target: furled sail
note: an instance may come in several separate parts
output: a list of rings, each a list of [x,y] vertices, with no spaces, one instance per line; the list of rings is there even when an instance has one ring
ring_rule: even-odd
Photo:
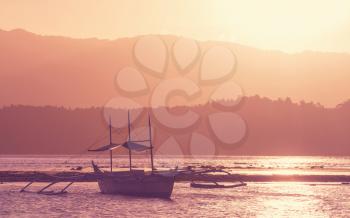
[[[133,151],[141,152],[146,150],[151,149],[151,147],[140,144],[135,142],[129,141],[128,141],[124,143],[123,142],[122,146]]]
[[[93,152],[98,151],[104,151],[113,149],[121,145],[119,144],[109,144],[107,145],[106,145],[96,149],[90,149],[87,151],[95,151]]]

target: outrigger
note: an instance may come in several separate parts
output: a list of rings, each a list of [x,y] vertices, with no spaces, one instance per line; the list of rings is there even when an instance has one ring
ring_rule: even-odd
[[[59,191],[54,191],[50,190],[48,191],[47,189],[60,182],[61,181],[54,181],[52,182],[51,182],[47,185],[35,193],[37,193],[37,194],[54,195],[58,195],[67,193],[67,191],[66,191],[74,182],[75,181],[70,182]],[[19,191],[22,192],[27,192],[26,189],[35,182],[33,181],[32,181],[28,183]]]
[[[27,192],[28,187],[35,182],[48,182],[49,184],[37,191],[38,194],[57,195],[67,193],[67,189],[75,182],[97,182],[101,193],[106,194],[126,195],[148,197],[170,198],[173,190],[176,175],[176,181],[191,181],[190,186],[194,188],[232,188],[248,185],[241,181],[242,175],[232,174],[221,169],[211,168],[199,171],[189,168],[182,170],[177,169],[173,170],[159,171],[154,168],[153,152],[151,120],[149,115],[148,120],[149,138],[144,140],[135,140],[131,139],[131,135],[130,112],[128,110],[128,138],[125,142],[117,144],[112,142],[112,120],[109,121],[109,144],[89,151],[96,152],[109,151],[110,167],[110,171],[102,171],[92,160],[93,173],[63,172],[59,172],[55,174],[51,174],[38,172],[31,172],[21,175],[14,173],[14,175],[10,172],[4,177],[0,177],[1,182],[11,181],[9,175],[14,176],[13,181],[24,181],[29,182],[19,192]],[[119,147],[123,147],[129,150],[129,171],[113,171],[113,160],[112,151]],[[132,151],[140,152],[150,150],[151,162],[151,171],[148,171],[132,169]],[[60,182],[68,182],[65,186],[58,191],[47,190]],[[217,180],[231,180],[240,181],[238,184],[226,185],[218,184]],[[210,175],[209,174],[219,172],[226,173],[226,176]],[[140,143],[150,144],[149,146]]]
[[[243,186],[247,186],[247,183],[244,182],[240,180],[238,180],[238,183],[226,184],[220,184],[216,181],[212,179],[208,179],[208,173],[223,173],[229,176],[232,176],[232,174],[222,169],[208,169],[208,170],[193,172],[192,173],[193,175],[197,175],[199,178],[198,182],[197,180],[196,182],[193,178],[190,184],[190,187],[195,188],[215,189],[218,188],[234,188]],[[202,181],[200,179],[201,177]]]

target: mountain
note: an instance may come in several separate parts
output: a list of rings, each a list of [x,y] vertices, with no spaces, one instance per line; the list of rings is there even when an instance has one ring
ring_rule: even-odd
[[[178,36],[158,36],[166,47],[165,69],[167,78],[191,77],[195,81],[203,68],[204,56],[209,50],[218,46],[231,49],[236,58],[236,70],[233,80],[242,88],[245,95],[241,104],[236,107],[217,110],[216,102],[206,101],[208,93],[212,93],[213,85],[201,85],[201,96],[189,106],[186,101],[183,106],[170,109],[176,114],[192,109],[202,118],[194,129],[172,132],[156,121],[154,126],[156,151],[171,153],[191,154],[191,133],[197,133],[197,142],[206,137],[215,142],[215,154],[222,155],[350,155],[350,140],[348,132],[350,128],[349,100],[350,94],[350,55],[337,53],[305,52],[294,54],[263,50],[227,42],[198,42],[199,53],[188,72],[179,70],[174,59],[174,43],[178,41]],[[107,127],[103,114],[106,103],[115,97],[125,95],[121,89],[116,86],[116,74],[126,67],[138,70],[147,83],[148,88],[152,91],[135,98],[141,106],[147,107],[160,78],[151,74],[136,61],[134,52],[136,42],[144,37],[125,38],[115,40],[85,39],[74,39],[65,37],[36,35],[23,30],[0,31],[0,107],[0,154],[76,154],[86,150],[89,145],[94,146],[107,143],[107,138],[99,138],[101,134],[106,135]],[[220,112],[235,113],[246,122],[245,137],[238,143],[231,146],[214,140],[217,136],[211,128],[209,116]],[[230,128],[230,123],[221,118],[220,133],[236,134],[237,129]],[[173,150],[162,147],[172,135],[180,148]],[[114,139],[121,141],[125,139],[127,132],[125,128],[115,129]],[[144,115],[135,121],[135,127],[141,127],[147,122]],[[160,58],[146,54],[145,60],[153,62]],[[170,84],[164,84],[158,94],[162,94]],[[125,81],[127,87],[132,87],[133,82]],[[211,69],[211,65],[206,64],[204,69]],[[184,56],[191,54],[185,51]],[[154,110],[165,109],[160,107]]]
[[[121,94],[115,87],[114,82],[115,74],[126,66],[138,67],[133,58],[132,52],[135,42],[141,37],[127,38],[112,40],[86,39],[77,39],[62,37],[37,35],[23,30],[15,30],[11,31],[0,31],[0,105],[21,104],[39,106],[49,105],[54,106],[79,107],[102,106],[110,99]],[[301,100],[319,102],[328,107],[332,107],[348,99],[350,95],[350,88],[348,84],[350,77],[350,55],[338,53],[306,52],[295,54],[289,54],[276,51],[261,50],[233,43],[217,42],[199,42],[200,49],[204,54],[207,49],[216,45],[222,45],[233,50],[237,59],[237,69],[234,79],[243,89],[246,96],[252,96],[256,94],[274,99],[289,97],[295,101]],[[160,36],[165,43],[169,52],[178,37],[172,36]],[[169,59],[169,74],[177,73],[173,62]],[[199,69],[199,61],[195,65],[195,69]],[[153,77],[149,83],[153,86]]]
[[[234,110],[229,108],[228,112],[234,112],[243,118],[246,124],[246,130],[245,137],[239,143],[228,145],[222,144],[214,140],[216,155],[345,155],[350,155],[350,112],[348,104],[341,104],[335,108],[325,108],[316,104],[302,102],[298,104],[292,102],[288,99],[282,100],[273,100],[255,96],[244,98],[242,106]],[[108,143],[108,128],[103,113],[103,108],[70,109],[59,107],[10,106],[0,109],[0,154],[79,154],[86,153],[87,148],[95,148]],[[194,132],[199,133],[213,140],[215,137],[209,128],[208,117],[218,111],[214,103],[189,107],[180,107],[170,109],[179,112],[190,109],[199,114],[202,120],[194,129],[182,131],[172,131],[162,127],[152,113],[155,151],[157,155],[161,149],[161,154],[180,154],[193,155],[191,148],[191,136]],[[145,114],[132,123],[132,131],[133,139],[141,140],[147,137],[148,131],[138,131],[148,123]],[[126,140],[127,128],[113,128],[113,138],[116,143]],[[174,147],[176,143],[167,147],[163,147],[169,137],[174,137],[180,148]],[[238,129],[223,126],[230,134],[234,134]],[[122,150],[117,150],[118,155],[126,152]]]

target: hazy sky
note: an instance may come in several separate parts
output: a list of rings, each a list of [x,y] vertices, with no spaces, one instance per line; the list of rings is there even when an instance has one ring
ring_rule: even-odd
[[[253,1],[249,0],[240,1],[228,0],[207,1],[201,0],[134,0],[37,0],[0,0],[0,29],[10,30],[16,28],[23,28],[32,32],[48,35],[62,35],[83,38],[90,37],[107,38],[112,39],[152,33],[157,34],[172,34],[191,37],[201,40],[216,40],[231,41],[260,48],[282,50],[288,52],[307,50],[312,50],[350,52],[350,0],[292,0],[288,1],[276,0]]]

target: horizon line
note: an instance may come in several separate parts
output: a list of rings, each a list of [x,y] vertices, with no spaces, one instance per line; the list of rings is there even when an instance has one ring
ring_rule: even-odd
[[[153,35],[162,36],[169,36],[183,38],[188,38],[193,39],[199,42],[205,43],[209,42],[218,43],[227,43],[246,47],[263,51],[277,52],[289,55],[296,55],[306,53],[320,53],[339,54],[350,55],[350,52],[342,51],[317,50],[306,49],[297,51],[287,51],[278,49],[274,49],[270,48],[269,49],[257,47],[250,45],[236,42],[232,41],[208,40],[202,40],[196,39],[192,37],[183,36],[175,34],[158,34],[156,33],[142,34],[131,36],[123,36],[115,38],[102,38],[97,36],[85,37],[77,37],[69,35],[64,35],[54,34],[46,33],[48,34],[42,33],[34,32],[21,27],[9,29],[4,28],[0,27],[0,32],[2,31],[7,32],[11,32],[20,31],[38,36],[45,37],[60,37],[68,39],[77,40],[90,40],[107,41],[111,42],[116,41],[122,39],[135,38],[143,36]]]
[[[349,99],[339,103],[337,105],[330,107],[324,105],[319,102],[301,100],[297,101],[294,101],[289,97],[282,98],[282,97],[275,99],[265,96],[261,96],[257,94],[250,96],[241,96],[242,100],[247,99],[255,98],[259,98],[259,100],[267,100],[273,102],[287,102],[293,105],[301,106],[302,103],[306,105],[310,105],[321,108],[326,109],[335,109],[349,102],[350,102],[350,97]],[[101,105],[79,106],[56,105],[47,104],[33,105],[17,103],[18,104],[1,105],[0,110],[5,108],[18,107],[35,107],[42,108],[46,107],[63,108],[67,110],[85,109],[98,108],[104,108],[106,105]],[[223,99],[214,101],[208,101],[204,103],[200,103],[184,105],[177,105],[171,106],[161,105],[154,107],[148,106],[144,106],[129,108],[127,106],[123,108],[121,107],[106,107],[113,109],[119,109],[123,110],[128,109],[132,110],[141,108],[146,109],[150,109],[164,108],[172,109],[182,107],[198,107],[205,106],[209,104],[215,104],[221,101],[228,102],[232,101],[234,99]]]

